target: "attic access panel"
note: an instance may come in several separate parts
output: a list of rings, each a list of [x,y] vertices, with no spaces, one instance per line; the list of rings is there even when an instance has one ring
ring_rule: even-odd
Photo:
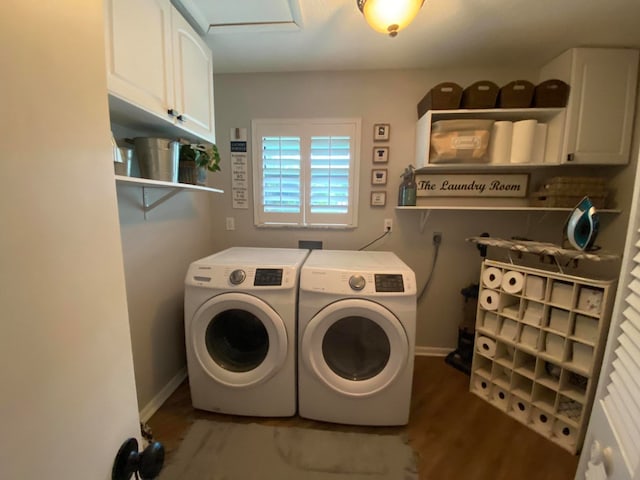
[[[200,27],[202,31],[208,34],[271,31],[292,31],[300,29],[301,21],[300,10],[298,0],[271,0],[267,3],[263,0],[244,0],[240,2],[236,0],[175,0]]]

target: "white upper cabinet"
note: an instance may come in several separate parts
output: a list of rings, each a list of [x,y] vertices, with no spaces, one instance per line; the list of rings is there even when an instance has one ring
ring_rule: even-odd
[[[629,49],[573,48],[567,51],[543,67],[540,74],[541,81],[553,78],[559,79],[569,84],[570,88],[565,129],[562,163],[613,165],[629,163],[632,127],[634,118],[638,68],[638,51]]]
[[[172,37],[171,32],[171,6],[169,0],[107,0],[105,4],[107,9],[106,20],[106,39],[108,82],[109,91],[127,101],[165,118],[173,103]]]
[[[172,22],[173,42],[175,107],[179,114],[178,120],[182,123],[183,128],[206,138],[212,135],[214,131],[214,103],[212,63],[211,52],[202,39],[195,33],[191,27],[176,9],[172,8]]]
[[[112,121],[137,127],[147,126],[150,131],[168,135],[215,141],[213,114],[213,80],[211,52],[198,35],[171,4],[169,0],[106,0],[106,47],[109,99]]]

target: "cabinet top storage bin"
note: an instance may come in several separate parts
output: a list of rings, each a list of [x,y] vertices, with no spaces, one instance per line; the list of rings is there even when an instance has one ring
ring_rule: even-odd
[[[432,88],[420,101],[417,106],[418,118],[419,118],[429,110],[454,110],[459,108],[460,106],[463,90],[461,86],[452,82],[443,82]]]
[[[562,81],[557,79],[551,79],[542,82],[535,87],[533,98],[533,106],[537,108],[561,108],[566,106],[569,94],[569,85]]]
[[[487,109],[494,108],[496,104],[499,88],[496,84],[490,81],[477,81],[463,90],[461,106],[464,109]]]
[[[497,106],[501,108],[529,108],[533,102],[534,84],[526,80],[515,80],[500,88],[498,95]]]

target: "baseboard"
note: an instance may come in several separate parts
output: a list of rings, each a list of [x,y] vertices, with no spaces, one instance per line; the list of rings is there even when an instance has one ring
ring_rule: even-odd
[[[152,398],[139,413],[140,419],[143,423],[147,422],[153,415],[187,377],[187,371],[186,367],[178,372],[162,389],[159,393]]]
[[[451,352],[455,350],[454,348],[438,347],[427,347],[415,346],[415,356],[430,356],[445,357]]]

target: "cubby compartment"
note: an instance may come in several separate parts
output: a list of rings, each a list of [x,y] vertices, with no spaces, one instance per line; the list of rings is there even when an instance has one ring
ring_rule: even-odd
[[[536,370],[535,381],[554,390],[558,390],[560,385],[562,370],[558,364],[540,358],[537,363]]]
[[[570,321],[570,312],[566,310],[554,307],[551,307],[548,312],[548,316],[546,322],[546,326],[548,330],[563,336],[568,334],[569,327]]]
[[[562,373],[561,377],[560,388],[561,393],[570,398],[582,403],[585,402],[587,391],[589,384],[589,378],[578,373],[565,369]]]
[[[490,391],[489,401],[496,407],[503,411],[507,411],[510,396],[508,392],[508,388],[505,388],[500,385],[493,384]]]
[[[572,338],[586,344],[593,345],[597,342],[598,336],[598,326],[599,324],[598,319],[590,317],[580,314],[576,314],[574,320],[573,328],[571,334]]]
[[[559,280],[555,280],[551,281],[550,296],[549,300],[551,304],[567,309],[572,309],[574,302],[574,285],[575,284]]]
[[[546,290],[546,279],[540,276],[531,274],[527,274],[525,284],[524,296],[528,299],[540,300],[544,299]]]
[[[517,349],[515,354],[514,363],[514,372],[531,379],[535,378],[536,361],[536,357],[533,355],[524,351]]]
[[[498,332],[499,318],[496,313],[487,311],[481,311],[480,314],[481,321],[480,322],[480,327],[484,332],[489,333],[494,335]]]
[[[615,281],[591,279],[564,274],[555,271],[533,268],[485,259],[480,288],[476,340],[470,389],[496,407],[574,454],[581,449],[597,383],[592,377],[595,365],[601,361],[609,326]]]
[[[584,312],[590,315],[597,316],[601,313],[604,293],[602,289],[589,287],[585,286],[581,286],[579,290],[578,299],[577,310]]]
[[[492,362],[491,360],[485,357],[481,356],[476,356],[473,362],[473,368],[474,372],[483,377],[490,378],[491,374]]]
[[[515,372],[512,376],[511,391],[516,395],[524,399],[529,400],[531,399],[532,390],[533,388],[533,382],[531,379],[516,373]]]
[[[565,338],[556,334],[548,332],[542,332],[542,353],[547,357],[556,362],[562,362],[564,355],[565,342]]]
[[[533,405],[553,415],[555,410],[556,392],[542,384],[536,382],[533,387],[532,400]]]
[[[500,298],[498,310],[501,316],[515,320],[518,320],[520,317],[520,298],[516,296],[505,293],[501,293]]]
[[[528,401],[513,394],[509,403],[509,414],[515,418],[519,421],[523,423],[528,423],[530,419],[531,407],[531,403]]]
[[[507,318],[503,318],[501,324],[499,332],[499,336],[500,338],[509,342],[516,342],[518,337],[519,331],[519,324],[514,320]]]
[[[514,359],[515,349],[512,345],[507,344],[501,341],[496,341],[496,351],[494,357],[494,362],[512,369]]]
[[[569,354],[568,363],[570,367],[575,369],[580,372],[589,373],[593,364],[594,350],[593,346],[574,341],[569,341]]]
[[[557,416],[567,423],[573,426],[578,426],[582,416],[584,408],[583,404],[575,400],[563,395],[558,395]]]
[[[505,366],[498,363],[494,363],[492,368],[491,377],[491,381],[495,384],[505,389],[509,389],[511,381],[512,372],[510,368]]]
[[[528,300],[523,301],[523,313],[521,321],[526,324],[536,326],[541,326],[544,315],[545,308],[544,304],[540,303],[536,301]]]
[[[520,341],[521,347],[525,348],[531,351],[538,351],[538,344],[540,333],[540,329],[532,326],[527,325],[523,325],[521,329],[520,336]]]

